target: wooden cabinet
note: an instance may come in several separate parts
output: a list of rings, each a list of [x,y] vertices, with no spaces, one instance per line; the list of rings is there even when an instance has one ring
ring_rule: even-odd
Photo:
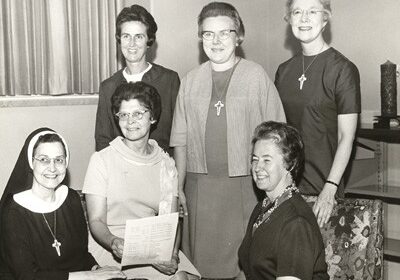
[[[393,143],[400,144],[400,129],[379,129],[363,127],[358,130],[357,137],[377,141],[374,149],[376,162],[376,167],[377,183],[375,184],[346,188],[346,196],[356,197],[373,198],[380,199],[386,203],[400,205],[400,186],[389,186],[388,183],[387,169],[388,143]],[[400,240],[388,238],[385,238],[384,243],[384,255],[385,259],[391,260],[399,262],[400,260]]]

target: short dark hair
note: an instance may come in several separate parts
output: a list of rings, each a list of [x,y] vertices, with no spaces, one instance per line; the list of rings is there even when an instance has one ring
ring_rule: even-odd
[[[50,134],[45,134],[40,136],[33,147],[32,152],[32,156],[34,156],[37,148],[40,144],[45,143],[55,143],[59,142],[62,145],[65,157],[67,155],[66,148],[63,141],[59,135],[54,133],[48,133]]]
[[[284,161],[286,168],[291,174],[294,180],[298,179],[298,177],[303,167],[304,159],[304,145],[301,137],[299,133],[295,128],[284,123],[272,121],[268,121],[260,124],[255,128],[254,134],[252,140],[253,149],[255,144],[258,140],[265,140],[272,139],[279,148],[281,150]]]
[[[210,17],[225,16],[231,18],[234,23],[236,32],[238,36],[238,43],[241,44],[244,39],[245,31],[243,23],[241,18],[238,12],[234,6],[228,3],[222,2],[211,2],[203,7],[198,17],[198,35],[200,39],[202,37],[203,27],[203,23],[205,19]]]
[[[160,117],[161,111],[161,98],[156,88],[144,82],[140,81],[133,83],[124,83],[118,86],[112,96],[111,100],[113,113],[115,114],[119,112],[122,101],[127,101],[135,99],[143,106],[150,111],[151,116],[154,120],[158,121]]]
[[[124,7],[118,15],[116,21],[116,38],[118,43],[120,43],[121,27],[123,23],[133,21],[137,21],[143,23],[146,27],[148,40],[147,45],[152,46],[156,39],[156,33],[158,28],[156,23],[152,15],[143,7],[135,4],[129,7]]]

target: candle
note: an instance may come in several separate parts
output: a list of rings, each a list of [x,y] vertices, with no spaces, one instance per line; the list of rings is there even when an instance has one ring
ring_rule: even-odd
[[[387,60],[384,64],[380,65],[381,71],[381,113],[383,117],[397,117],[397,94],[396,71],[396,64],[395,64]]]

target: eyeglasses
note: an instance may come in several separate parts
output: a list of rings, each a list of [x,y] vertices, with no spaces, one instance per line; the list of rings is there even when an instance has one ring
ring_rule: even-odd
[[[326,11],[324,10],[311,9],[309,10],[296,9],[291,11],[291,14],[293,18],[297,19],[301,18],[304,14],[306,14],[308,18],[314,18],[319,14],[317,13],[322,13]]]
[[[66,163],[66,158],[63,156],[58,157],[54,158],[50,158],[46,156],[40,156],[36,157],[32,157],[36,160],[42,165],[45,166],[49,166],[53,160],[54,165],[58,167],[64,167]]]
[[[144,43],[146,39],[146,35],[141,33],[132,35],[127,33],[123,33],[120,37],[121,43],[123,44],[127,44],[131,42],[133,39],[136,44],[142,44]]]
[[[136,111],[131,113],[122,112],[118,112],[117,114],[114,114],[122,121],[126,121],[130,118],[131,118],[136,121],[141,120],[146,112],[150,111],[148,110],[144,110],[140,111]]]
[[[235,34],[236,32],[236,30],[226,29],[227,30],[223,30],[219,31],[217,37],[218,35],[219,40],[226,40],[230,37],[230,33],[234,32]],[[210,31],[203,31],[201,34],[203,39],[207,41],[215,40],[214,39],[216,35],[216,32]]]

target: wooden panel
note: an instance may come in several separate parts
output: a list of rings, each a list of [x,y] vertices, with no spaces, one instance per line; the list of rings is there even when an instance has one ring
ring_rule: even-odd
[[[366,185],[368,186],[363,186],[347,188],[345,191],[347,195],[351,194],[369,196],[374,198],[378,198],[383,200],[390,199],[400,200],[400,187],[393,186],[389,186],[385,185],[381,188],[377,185]]]
[[[384,255],[385,259],[390,258],[395,258],[399,259],[400,257],[400,240],[388,238],[385,238],[384,243]]]

